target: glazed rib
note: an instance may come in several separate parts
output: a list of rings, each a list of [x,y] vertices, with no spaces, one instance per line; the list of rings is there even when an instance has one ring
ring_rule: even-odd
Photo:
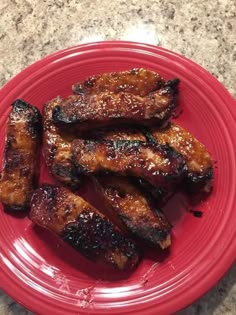
[[[83,199],[64,188],[51,185],[44,185],[36,190],[32,198],[30,218],[36,224],[41,226],[53,232],[58,235],[83,255],[88,258],[96,262],[100,261],[109,263],[121,270],[130,269],[134,267],[138,262],[139,258],[136,246],[132,240],[125,238],[115,226],[101,213]]]
[[[53,111],[53,119],[56,125],[60,126],[62,128],[76,128],[77,131],[81,131],[104,126],[118,124],[126,124],[159,125],[168,120],[175,109],[177,105],[176,101],[176,97],[178,81],[175,81],[157,91],[151,93],[144,97],[125,92],[121,92],[116,94],[112,92],[103,92],[99,94],[85,95],[74,95],[58,103],[58,106],[55,107]]]
[[[117,177],[110,175],[97,177],[95,182],[97,183],[98,191],[102,197],[105,204],[107,204],[113,214],[118,215],[130,233],[142,240],[146,241],[150,244],[155,246],[159,245],[162,249],[167,248],[171,243],[170,231],[171,227],[161,211],[155,205],[158,203],[163,202],[165,196],[162,190],[153,186],[145,181],[140,179]],[[109,140],[114,141],[118,140],[139,141],[146,141],[143,131],[146,133],[146,131],[137,127],[121,126],[120,127],[106,128],[101,129],[94,132],[90,133],[90,139],[105,140]],[[155,200],[150,196],[151,195],[155,195]]]
[[[103,194],[105,202],[112,209],[114,213],[118,215],[130,233],[134,236],[155,246],[159,245],[163,250],[171,245],[171,239],[170,234],[171,226],[161,211],[155,206],[155,202],[147,192],[145,193],[129,179],[124,177],[107,176],[105,177],[97,177],[97,181],[101,188],[101,193]]]
[[[185,172],[185,163],[181,155],[174,150],[167,146],[162,146],[152,143],[148,144],[141,141],[128,141],[124,140],[110,141],[98,141],[77,139],[72,142],[72,158],[75,165],[76,165],[78,174],[113,174],[125,176],[133,176],[143,178],[155,186],[169,186],[180,179]]]
[[[96,94],[108,91],[116,93],[122,92],[126,92],[131,93],[136,95],[145,96],[150,93],[161,88],[165,83],[164,79],[157,73],[153,71],[148,70],[141,68],[137,68],[130,70],[126,71],[106,73],[92,76],[87,78],[86,80],[73,85],[72,89],[75,94]]]
[[[37,184],[39,172],[39,149],[41,142],[42,125],[40,113],[37,108],[19,99],[17,99],[12,105],[12,109],[8,118],[6,130],[5,150],[3,160],[3,168],[1,173],[0,186],[0,198],[6,209],[13,210],[26,210],[29,206],[33,191]]]
[[[86,138],[98,141],[105,140],[109,140],[113,141],[120,140],[136,141],[140,141],[147,142],[147,136],[149,140],[150,131],[144,127],[136,126],[116,126],[118,127],[103,128],[87,133]],[[139,178],[135,180],[135,185],[139,185],[142,191],[148,191],[154,198],[156,203],[161,204],[165,204],[166,202],[172,194],[171,190],[167,191],[160,187],[156,187],[152,185],[143,179]],[[128,184],[132,185],[134,180]],[[111,176],[112,181],[113,176]]]
[[[118,140],[137,141],[135,140],[146,142],[146,138],[144,134],[143,135],[143,130],[144,128],[140,126],[132,126],[122,125],[120,126],[112,126],[93,130],[93,129],[85,133],[84,134],[84,138],[87,139],[99,141],[104,140],[109,140],[114,141]]]
[[[164,145],[168,144],[172,147],[183,156],[187,164],[188,168],[186,183],[186,187],[189,192],[195,193],[199,191],[209,193],[211,190],[213,182],[213,162],[211,157],[205,146],[199,141],[190,133],[183,128],[171,122],[165,129],[159,130],[156,128],[151,128],[151,134],[152,138],[158,142],[158,144]]]
[[[60,98],[56,98],[44,105],[43,112],[43,127],[44,131],[43,140],[43,153],[45,158],[46,164],[48,168],[52,174],[57,180],[66,185],[72,186],[76,186],[79,184],[79,180],[77,176],[75,167],[71,161],[71,146],[72,136],[58,129],[53,122],[52,117],[52,112],[54,108],[61,100]]]

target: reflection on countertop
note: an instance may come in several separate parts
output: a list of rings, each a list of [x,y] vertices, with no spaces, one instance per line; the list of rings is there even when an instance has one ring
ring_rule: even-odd
[[[48,54],[63,48],[87,42],[107,40],[125,40],[136,41],[158,45],[182,54],[200,64],[220,80],[236,98],[236,87],[235,83],[236,71],[236,0],[230,0],[202,1],[176,0],[169,2],[162,0],[132,0],[126,1],[118,0],[114,1],[108,0],[49,0],[45,1],[27,0],[1,0],[0,5],[0,87],[4,85],[8,80],[28,65]],[[201,299],[179,314],[183,315],[207,315],[236,314],[236,267],[233,267],[219,284]],[[31,314],[3,293],[0,293],[0,315]]]

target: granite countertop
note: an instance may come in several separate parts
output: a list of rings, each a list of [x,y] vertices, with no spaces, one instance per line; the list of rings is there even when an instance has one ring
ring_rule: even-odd
[[[236,98],[236,4],[235,0],[212,0],[206,1],[200,0],[174,0],[170,1],[158,0],[131,0],[127,1],[117,0],[41,0],[0,0],[0,87],[16,74],[28,65],[48,54],[63,48],[81,43],[104,40],[118,39],[139,41],[161,46],[182,54],[197,62],[219,79]],[[206,315],[236,314],[236,266],[233,266],[226,276],[220,281],[218,285],[198,301],[178,314],[185,315],[197,314]],[[2,292],[0,292],[0,315],[14,314],[16,315],[31,314]]]

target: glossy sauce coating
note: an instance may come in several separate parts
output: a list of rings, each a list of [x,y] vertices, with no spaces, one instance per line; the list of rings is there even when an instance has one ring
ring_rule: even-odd
[[[103,92],[99,94],[85,95],[76,95],[60,101],[53,111],[53,120],[61,128],[76,128],[77,131],[81,131],[94,128],[117,124],[132,124],[153,125],[162,124],[169,119],[177,105],[175,96],[177,92],[177,88],[178,82],[176,81],[144,97],[125,92],[116,93],[110,92]]]
[[[121,270],[132,268],[137,264],[139,257],[136,246],[133,241],[125,237],[120,233],[119,229],[114,226],[109,219],[79,196],[62,187],[50,185],[43,185],[35,191],[32,199],[30,217],[33,222],[57,234],[87,258],[96,261],[101,261],[109,263]]]
[[[199,187],[207,192],[211,190],[213,175],[213,162],[211,157],[205,146],[199,141],[190,133],[183,128],[171,122],[167,127],[161,130],[157,128],[151,128],[151,134],[158,143],[163,145],[167,144],[174,148],[177,152],[181,153],[185,160],[187,164],[188,168],[188,183]]]
[[[164,79],[157,73],[153,71],[141,68],[137,68],[130,70],[126,71],[106,73],[102,74],[96,75],[89,77],[84,81],[73,85],[72,89],[75,94],[97,94],[101,92],[109,91],[114,93],[125,92],[131,93],[136,95],[145,96],[150,93],[160,88],[164,85]]]
[[[146,142],[149,137],[150,132],[147,128],[139,126],[118,126],[116,127],[104,128],[98,129],[87,134],[88,139],[99,140],[109,140],[114,141],[118,140],[139,141]],[[173,193],[172,189],[167,190],[163,190],[163,187],[156,187],[146,181],[146,180],[140,178],[136,180],[135,185],[140,187],[141,191],[145,192],[149,192],[155,200],[158,205],[163,204],[167,203],[165,202],[170,198]],[[134,185],[134,179],[131,184],[129,180],[129,185]],[[146,198],[146,196],[143,195],[143,198]],[[111,176],[111,181],[113,177],[115,177]]]
[[[180,179],[185,171],[185,163],[181,155],[177,154],[174,150],[166,146],[159,146],[153,143],[148,144],[141,141],[128,141],[124,140],[110,141],[96,141],[79,139],[72,142],[72,158],[77,168],[78,173],[85,174],[107,174],[111,173],[124,176],[133,176],[142,178],[148,181],[155,186],[165,185],[169,185],[175,181]]]
[[[7,123],[5,148],[3,160],[3,168],[1,173],[0,186],[0,198],[6,209],[13,210],[25,210],[29,208],[31,198],[35,187],[36,187],[39,173],[39,150],[41,142],[42,127],[41,122],[41,115],[37,108],[19,99],[12,104],[12,108]]]
[[[71,143],[72,139],[71,135],[66,134],[61,131],[57,128],[53,122],[52,117],[52,112],[54,108],[61,100],[60,98],[56,98],[45,104],[43,108],[43,128],[44,132],[43,137],[43,152],[46,163],[47,166],[56,179],[66,185],[75,186],[80,182],[76,175],[76,171],[71,161]]]
[[[149,194],[144,192],[128,178],[111,176],[101,177],[97,177],[97,180],[101,187],[106,201],[113,210],[118,215],[129,231],[134,236],[149,243],[149,244],[157,246],[158,245],[163,249],[168,247],[171,243],[170,233],[171,227],[164,215],[155,205],[155,201],[151,198]]]

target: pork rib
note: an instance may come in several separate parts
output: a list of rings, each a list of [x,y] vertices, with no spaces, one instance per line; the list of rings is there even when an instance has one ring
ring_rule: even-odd
[[[17,99],[12,105],[12,109],[8,118],[6,130],[5,150],[3,160],[3,169],[1,173],[0,186],[0,198],[6,209],[13,210],[25,210],[29,208],[30,202],[34,188],[36,187],[39,173],[39,150],[41,142],[42,127],[41,122],[41,115],[37,108],[19,99]]]
[[[133,176],[143,178],[155,186],[162,186],[166,187],[171,185],[175,182],[180,180],[185,173],[186,169],[186,165],[183,157],[170,147],[166,146],[160,146],[153,143],[148,144],[141,141],[128,141],[124,140],[110,141],[97,141],[77,139],[72,142],[72,159],[77,168],[78,174],[113,174],[125,176]]]
[[[183,128],[174,123],[170,123],[167,127],[161,130],[157,128],[151,128],[151,141],[154,139],[158,144],[165,145],[167,144],[172,147],[183,156],[185,160],[188,167],[187,177],[185,183],[186,189],[191,193],[195,193],[199,192],[208,194],[211,191],[213,182],[213,161],[209,153],[204,145],[199,141],[190,133]]]
[[[163,249],[169,247],[171,243],[170,231],[171,227],[161,210],[156,207],[155,202],[147,192],[143,192],[131,179],[123,177],[107,176],[97,177],[97,182],[100,187],[106,203],[120,218],[130,233],[134,236],[149,243],[150,244],[155,246],[159,245]]]
[[[78,176],[77,178],[76,170],[71,160],[71,142],[73,138],[72,136],[64,132],[59,130],[55,125],[52,119],[52,112],[55,106],[60,102],[60,98],[56,98],[45,104],[43,108],[43,127],[44,131],[43,138],[43,153],[45,158],[46,164],[48,168],[54,177],[59,181],[64,184],[72,187],[76,187],[80,182]]]
[[[108,91],[116,93],[122,92],[126,92],[137,95],[144,96],[152,92],[161,88],[165,83],[164,79],[157,73],[153,71],[141,68],[136,68],[127,71],[115,72],[101,74],[88,77],[85,81],[77,83],[72,86],[72,89],[75,94],[96,94]]]
[[[139,255],[135,243],[121,234],[118,228],[113,225],[109,219],[83,199],[65,188],[46,184],[36,190],[32,199],[30,217],[34,223],[43,227],[58,235],[87,258],[96,262],[100,261],[108,263],[121,270],[131,269],[136,265],[139,259]]]
[[[53,120],[58,127],[68,129],[74,128],[78,131],[82,131],[94,128],[117,124],[128,124],[155,125],[161,125],[170,118],[177,105],[176,99],[178,81],[167,85],[156,91],[151,93],[144,97],[125,92],[116,93],[112,92],[103,92],[99,94],[85,95],[75,95],[61,101],[58,104],[53,111]]]

